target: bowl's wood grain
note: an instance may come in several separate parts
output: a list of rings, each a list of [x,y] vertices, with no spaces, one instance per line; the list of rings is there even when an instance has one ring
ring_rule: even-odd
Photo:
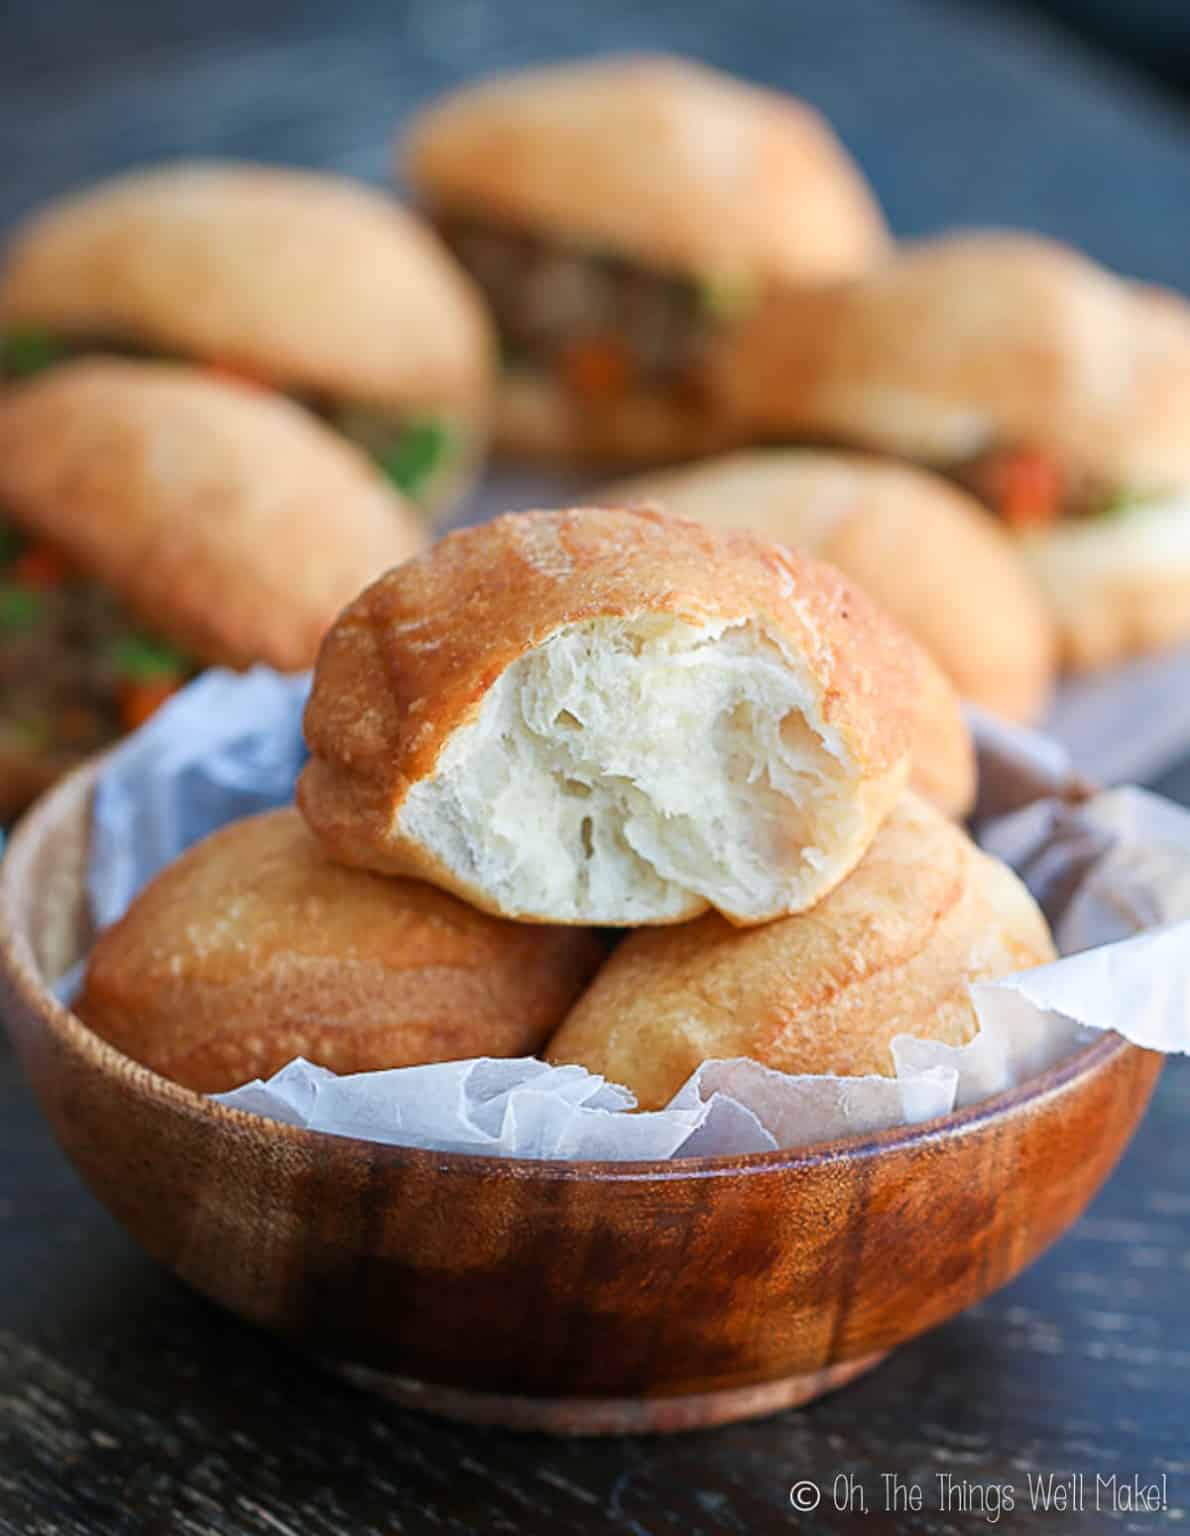
[[[421,1400],[447,1408],[461,1393],[548,1399],[627,1399],[732,1393],[740,1414],[794,1399],[808,1376],[817,1389],[1005,1284],[1077,1217],[1111,1170],[1144,1111],[1162,1059],[1109,1036],[1022,1089],[937,1123],[825,1147],[741,1158],[644,1164],[566,1164],[484,1159],[396,1148],[318,1135],[221,1108],[127,1061],[53,1001],[42,980],[75,960],[87,932],[81,882],[93,767],[60,784],[22,823],[0,868],[0,1001],[29,1079],[58,1139],[99,1198],[148,1251],[216,1301],[325,1355],[420,1384]],[[659,1403],[619,1427],[691,1421],[673,1404]],[[577,1424],[557,1402],[521,1422]],[[704,1407],[700,1423],[730,1415]]]

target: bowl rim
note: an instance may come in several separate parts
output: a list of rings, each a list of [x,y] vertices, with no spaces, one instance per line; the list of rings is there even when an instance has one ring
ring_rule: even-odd
[[[722,1178],[803,1171],[964,1138],[991,1120],[1006,1120],[1062,1093],[1078,1080],[1104,1070],[1121,1055],[1142,1050],[1115,1032],[1108,1032],[1021,1083],[960,1109],[927,1121],[796,1147],[742,1154],[629,1161],[527,1158],[429,1149],[316,1131],[229,1106],[156,1073],[107,1043],[53,995],[36,962],[18,907],[17,871],[56,820],[63,802],[91,795],[103,760],[93,757],[41,796],[17,823],[0,858],[0,975],[23,1005],[72,1052],[80,1054],[102,1074],[120,1078],[168,1111],[225,1126],[230,1131],[259,1137],[261,1132],[316,1149],[335,1144],[363,1150],[386,1167],[407,1166],[448,1174],[554,1182],[628,1183]]]

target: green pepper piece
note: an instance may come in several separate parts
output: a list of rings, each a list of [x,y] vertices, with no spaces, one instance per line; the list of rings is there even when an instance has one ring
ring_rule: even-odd
[[[36,627],[44,615],[45,601],[43,594],[33,589],[10,583],[0,584],[0,630],[9,633],[28,631]]]
[[[182,677],[190,668],[190,662],[183,653],[168,643],[133,630],[113,642],[110,655],[120,678],[136,682],[149,682]]]
[[[28,750],[46,750],[52,745],[53,733],[49,718],[39,711],[8,718],[0,723],[0,743]]]
[[[505,337],[501,337],[499,343],[499,365],[503,373],[518,373],[536,367],[534,359],[528,350],[513,343]]]
[[[12,330],[0,337],[0,372],[10,378],[19,379],[30,377],[69,357],[72,352],[71,345],[43,329]]]
[[[415,498],[424,488],[447,454],[451,445],[451,432],[446,423],[436,418],[423,418],[408,422],[389,448],[377,456],[381,467],[390,480],[403,492]]]
[[[756,303],[758,296],[758,285],[754,277],[740,271],[703,274],[695,280],[698,303],[702,311],[713,320],[723,322],[739,320]]]
[[[1139,509],[1159,501],[1168,493],[1161,489],[1150,487],[1141,488],[1124,486],[1108,493],[1094,509],[1090,516],[1099,519],[1114,518]]]

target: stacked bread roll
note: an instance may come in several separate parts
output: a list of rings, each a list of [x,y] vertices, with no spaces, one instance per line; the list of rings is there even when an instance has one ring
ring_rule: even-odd
[[[971,794],[971,747],[953,690],[919,646],[833,568],[747,531],[719,531],[651,509],[585,508],[513,514],[451,536],[372,583],[341,615],[323,643],[305,721],[311,756],[298,784],[299,809],[226,827],[158,877],[94,949],[78,1011],[113,1044],[190,1086],[215,1091],[276,1070],[297,1053],[344,1071],[530,1051],[587,1066],[634,1090],[643,1108],[663,1106],[701,1060],[745,1055],[787,1072],[892,1072],[890,1041],[901,1032],[961,1044],[977,1029],[965,983],[1044,962],[1054,955],[1046,924],[1022,885],[911,785],[930,786],[952,810]],[[614,947],[606,928],[636,930]]]

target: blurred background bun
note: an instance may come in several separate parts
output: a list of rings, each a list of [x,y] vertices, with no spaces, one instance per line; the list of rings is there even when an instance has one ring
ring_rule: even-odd
[[[867,275],[809,290],[792,286],[769,297],[724,336],[715,374],[725,407],[747,435],[842,443],[903,456],[946,472],[983,499],[1014,536],[1048,603],[1064,664],[1076,669],[1102,667],[1190,640],[1190,305],[1183,299],[1126,282],[1064,245],[1022,233],[961,233],[909,245]]]
[[[966,698],[1011,720],[1036,721],[1048,702],[1055,666],[1053,629],[1038,588],[1008,534],[971,496],[939,476],[887,459],[841,451],[764,449],[742,452],[622,482],[601,493],[607,502],[654,500],[673,512],[721,527],[750,527],[772,539],[799,547],[839,567],[922,643]]]
[[[130,351],[228,372],[294,398],[375,454],[401,491],[442,513],[468,485],[482,455],[493,360],[492,338],[483,302],[444,247],[418,218],[378,190],[341,176],[273,166],[226,162],[177,162],[117,177],[43,207],[14,231],[0,269],[0,325],[5,333],[4,364],[10,373],[81,352]]]
[[[0,394],[0,581],[4,596],[3,651],[0,657],[0,808],[10,815],[73,761],[142,723],[155,706],[205,664],[266,664],[287,672],[312,666],[324,631],[362,585],[422,547],[422,520],[361,452],[286,399],[177,365],[90,357],[65,363]]]
[[[812,282],[859,272],[885,255],[890,240],[874,194],[826,121],[809,105],[678,57],[642,55],[582,61],[490,78],[449,93],[416,116],[401,142],[401,166],[441,232],[487,296],[501,334],[505,364],[497,418],[497,441],[506,451],[583,462],[655,462],[690,456],[731,439],[702,386],[703,355],[714,333],[774,281]]]

